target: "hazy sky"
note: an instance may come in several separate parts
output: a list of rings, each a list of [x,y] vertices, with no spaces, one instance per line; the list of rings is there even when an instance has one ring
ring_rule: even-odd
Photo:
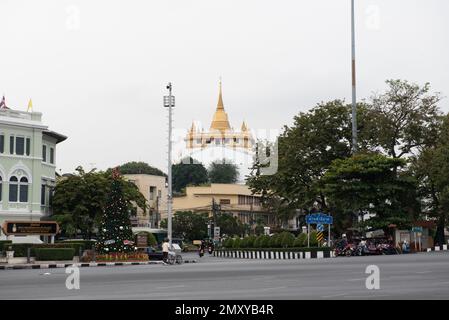
[[[223,81],[224,104],[232,126],[239,127],[243,119],[254,129],[275,129],[291,123],[293,115],[311,108],[318,102],[336,98],[350,99],[350,0],[243,0],[166,0],[162,1],[134,0],[42,0],[36,1],[0,0],[0,94],[5,93],[9,107],[25,110],[29,98],[33,98],[34,110],[42,112],[46,125],[70,138],[58,146],[58,171],[71,172],[78,165],[103,169],[129,161],[144,161],[165,170],[167,113],[161,104],[167,82],[172,81],[177,104],[174,116],[175,128],[188,128],[194,119],[209,126],[217,101],[219,76]],[[445,0],[356,0],[356,19],[358,99],[369,97],[372,92],[385,90],[385,79],[400,78],[419,83],[430,82],[434,90],[449,96],[449,2]],[[449,102],[447,98],[440,104],[443,111],[449,111]]]

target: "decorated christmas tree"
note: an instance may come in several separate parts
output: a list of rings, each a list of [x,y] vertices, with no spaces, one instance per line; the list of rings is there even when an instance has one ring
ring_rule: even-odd
[[[116,167],[112,172],[112,184],[110,193],[108,197],[99,230],[99,236],[97,245],[97,249],[102,253],[124,253],[134,251],[135,249],[132,242],[133,236],[127,205],[124,199],[122,179],[119,171]]]

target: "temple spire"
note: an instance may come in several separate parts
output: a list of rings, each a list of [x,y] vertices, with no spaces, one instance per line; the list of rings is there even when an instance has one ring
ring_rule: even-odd
[[[217,110],[224,110],[224,106],[222,96],[222,83],[221,78],[220,76],[219,87],[219,97],[217,105]]]

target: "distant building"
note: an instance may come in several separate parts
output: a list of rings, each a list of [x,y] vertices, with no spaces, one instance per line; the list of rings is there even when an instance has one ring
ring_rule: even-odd
[[[64,135],[51,131],[41,122],[42,114],[38,112],[25,112],[9,109],[3,104],[0,108],[0,225],[6,220],[38,221],[51,213],[50,201],[55,183],[56,157],[57,159],[56,145],[68,138]],[[0,230],[0,239],[6,239],[5,235]],[[10,236],[10,239],[19,241],[18,237]]]
[[[260,219],[265,225],[270,226],[275,225],[275,218],[273,214],[265,210],[261,204],[261,196],[257,194],[253,194],[248,186],[239,184],[213,184],[207,186],[196,186],[186,187],[186,196],[173,197],[173,212],[180,211],[207,212],[211,218],[213,215],[212,205],[213,201],[218,204],[221,212],[231,214],[242,222],[253,226]]]
[[[134,183],[146,199],[148,207],[146,215],[141,208],[137,208],[135,213],[131,216],[131,223],[133,227],[139,227],[158,228],[161,221],[167,217],[167,196],[168,192],[167,190],[166,179],[164,176],[160,176],[144,174],[125,174],[124,177],[129,181]]]

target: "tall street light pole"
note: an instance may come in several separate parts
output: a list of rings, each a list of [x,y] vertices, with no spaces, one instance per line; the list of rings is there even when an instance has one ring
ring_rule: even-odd
[[[170,82],[166,87],[169,91],[169,95],[164,97],[164,107],[168,107],[169,113],[168,122],[169,120],[168,139],[168,184],[167,207],[167,221],[168,219],[167,228],[168,226],[167,234],[169,241],[169,245],[171,249],[172,243],[172,109],[175,104],[175,100],[172,94],[172,85]]]
[[[355,66],[356,68],[355,57],[355,33],[354,4],[354,0],[351,0],[351,28],[352,50],[352,151],[354,155],[357,151],[358,147],[357,146],[357,119],[356,98],[356,73]]]

